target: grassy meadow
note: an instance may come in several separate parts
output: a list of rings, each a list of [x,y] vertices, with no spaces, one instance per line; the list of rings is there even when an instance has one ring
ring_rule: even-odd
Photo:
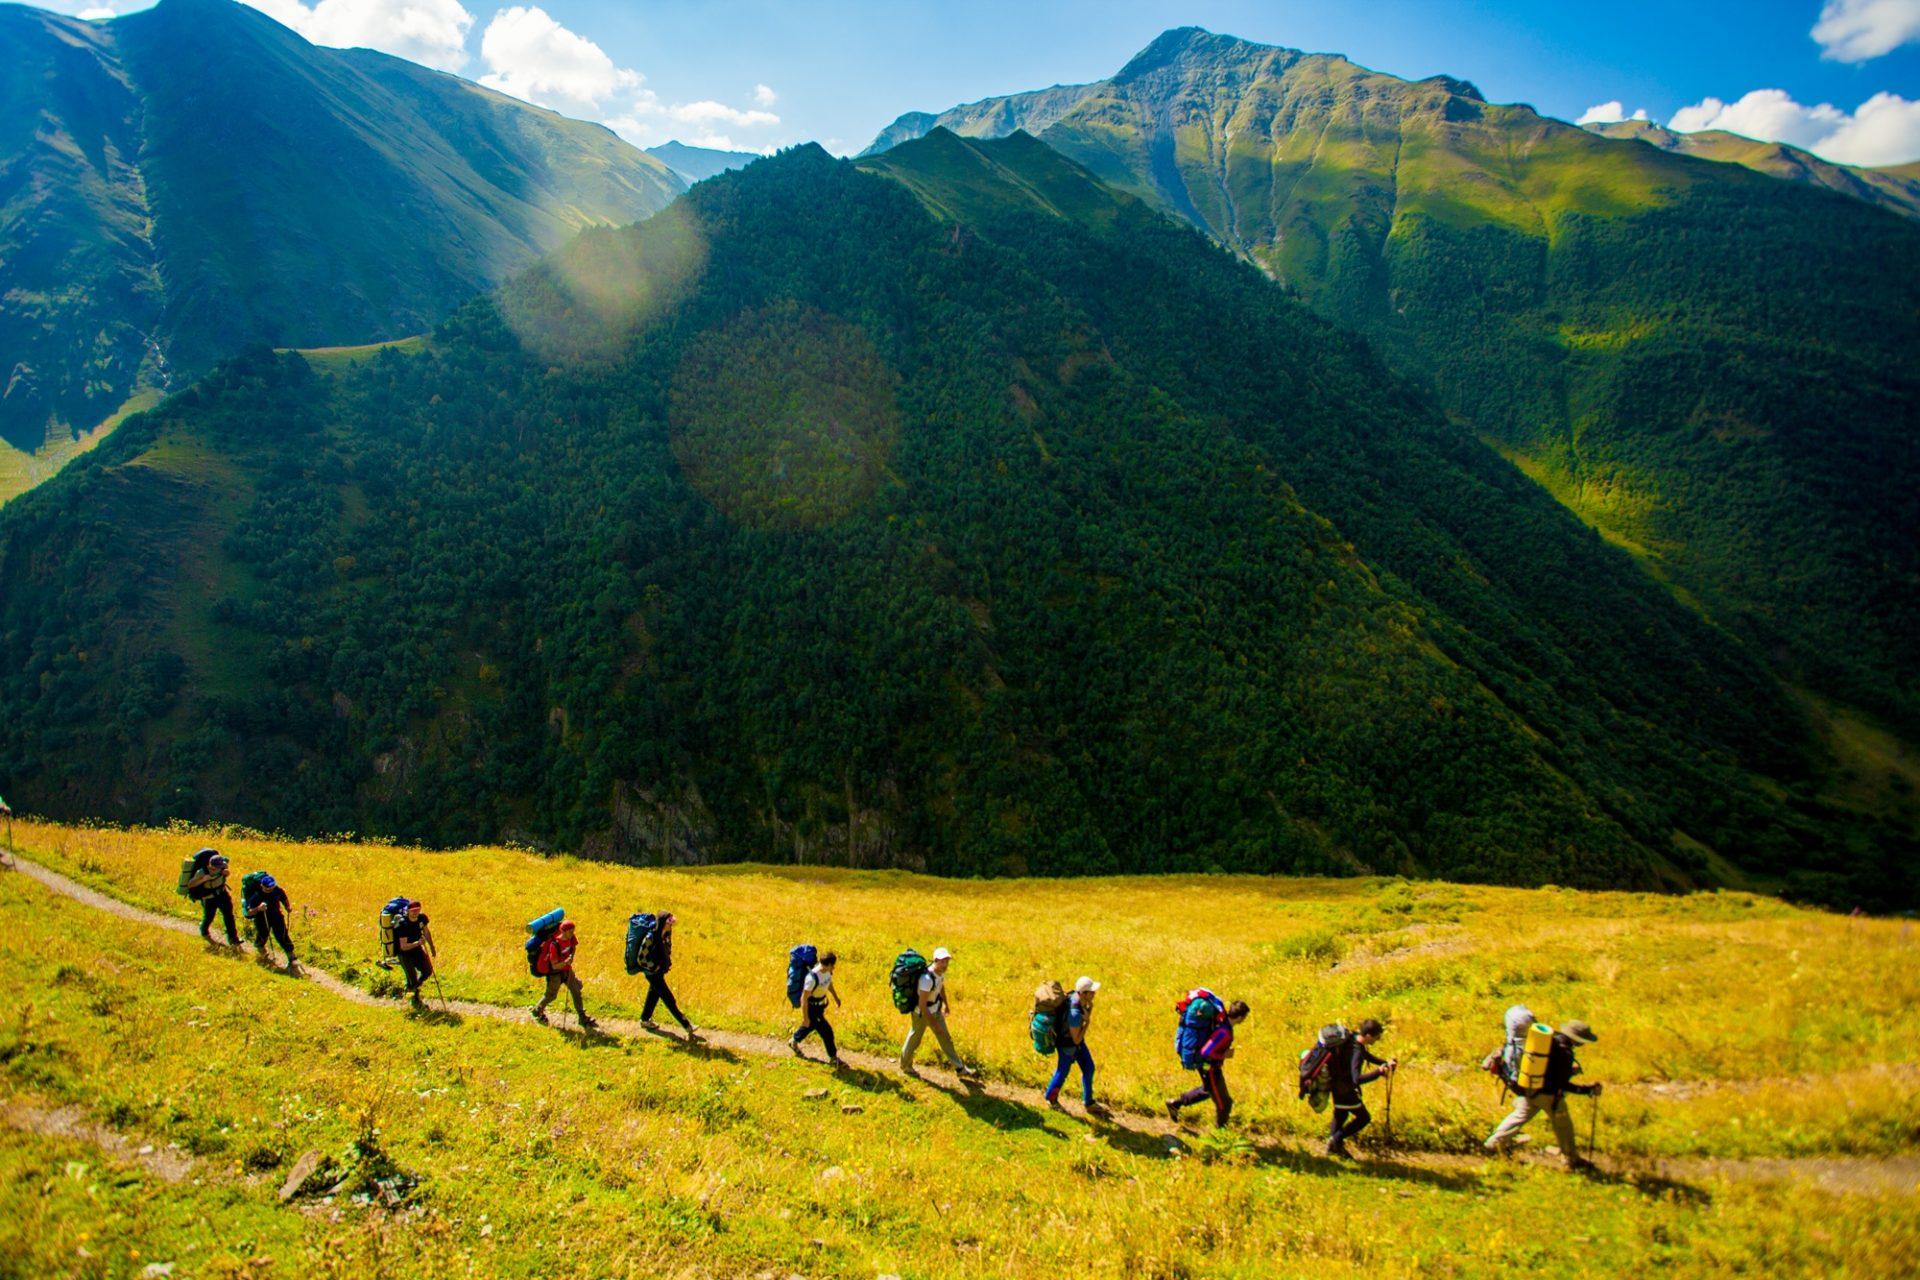
[[[0,1085],[7,1106],[78,1107],[91,1121],[194,1158],[193,1177],[171,1183],[76,1139],[0,1128],[0,1255],[16,1275],[137,1275],[148,1261],[174,1261],[175,1275],[940,1276],[1077,1272],[1135,1276],[1346,1274],[1629,1273],[1896,1274],[1920,1265],[1920,1208],[1879,1184],[1845,1194],[1733,1175],[1714,1159],[1804,1157],[1912,1164],[1920,1128],[1920,1077],[1910,1065],[1920,1007],[1920,941],[1902,923],[1826,916],[1735,893],[1666,898],[1399,882],[1192,878],[969,882],[813,868],[633,869],[498,849],[430,852],[368,844],[285,843],[234,833],[80,829],[18,823],[22,853],[138,906],[185,915],[172,888],[180,857],[209,841],[245,870],[272,869],[292,894],[302,954],[376,992],[393,985],[372,963],[377,904],[403,891],[427,902],[449,997],[525,1004],[522,921],[558,904],[578,921],[591,1011],[636,1012],[641,985],[619,967],[625,914],[640,907],[679,914],[674,988],[697,1023],[764,1035],[791,1025],[782,990],[786,947],[803,939],[841,951],[842,1039],[855,1049],[890,1052],[906,1022],[887,1003],[884,972],[901,946],[952,946],[955,1036],[995,1082],[1040,1085],[1046,1066],[1024,1041],[1034,983],[1089,972],[1106,983],[1090,1040],[1117,1126],[862,1069],[834,1078],[820,1064],[370,1008],[57,896],[22,876],[0,877],[0,968],[22,1002],[0,1026]],[[1473,1147],[1500,1115],[1491,1083],[1473,1068],[1516,999],[1551,1019],[1586,1018],[1602,1038],[1582,1059],[1607,1085],[1599,1139],[1607,1176],[1572,1178],[1549,1164],[1481,1161]],[[1320,1119],[1293,1098],[1293,1059],[1323,1021],[1373,1015],[1390,1025],[1385,1046],[1406,1063],[1394,1093],[1395,1154],[1366,1134],[1357,1169],[1313,1155]],[[1193,1129],[1176,1159],[1148,1116],[1185,1078],[1171,1056],[1171,1000],[1196,982],[1254,1006],[1229,1074],[1240,1108],[1231,1138]],[[419,1181],[397,1209],[274,1199],[285,1171],[302,1152],[350,1153],[358,1141]]]

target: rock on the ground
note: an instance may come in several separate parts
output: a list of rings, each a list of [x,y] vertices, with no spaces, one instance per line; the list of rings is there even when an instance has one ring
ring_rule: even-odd
[[[280,1202],[287,1202],[299,1194],[308,1180],[313,1176],[324,1158],[318,1150],[309,1150],[299,1157],[280,1189],[279,1198]]]

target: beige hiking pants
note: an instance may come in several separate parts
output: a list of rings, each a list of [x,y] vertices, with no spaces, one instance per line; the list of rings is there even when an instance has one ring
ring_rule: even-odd
[[[1577,1159],[1576,1132],[1566,1095],[1537,1095],[1532,1097],[1517,1096],[1513,1108],[1485,1142],[1486,1149],[1497,1151],[1505,1150],[1514,1136],[1542,1111],[1547,1113],[1561,1151],[1569,1161]]]
[[[965,1070],[965,1065],[955,1050],[943,1013],[923,1014],[917,1010],[912,1015],[911,1028],[901,1050],[900,1063],[903,1070],[911,1070],[926,1030],[930,1027],[949,1063],[956,1070]]]

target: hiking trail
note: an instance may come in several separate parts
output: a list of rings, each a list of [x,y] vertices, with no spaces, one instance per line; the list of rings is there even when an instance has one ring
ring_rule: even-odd
[[[1920,1154],[1879,1157],[1824,1157],[1680,1158],[1625,1156],[1603,1152],[1597,1159],[1600,1177],[1666,1186],[1696,1181],[1803,1182],[1835,1194],[1920,1193]],[[1295,1165],[1336,1166],[1383,1176],[1418,1171],[1468,1173],[1515,1164],[1558,1168],[1556,1159],[1523,1155],[1502,1158],[1485,1155],[1361,1147],[1365,1155],[1351,1164],[1330,1159],[1312,1149],[1240,1132],[1264,1159]],[[183,1176],[186,1166],[175,1166],[174,1153],[132,1152],[130,1140],[84,1118],[76,1107],[48,1109],[17,1102],[0,1109],[0,1125],[90,1141],[111,1155],[147,1165],[171,1181]],[[680,1032],[647,1027],[632,1018],[600,1017],[593,1032],[583,1032],[557,1004],[548,1025],[562,1033],[672,1042],[697,1053],[704,1047],[774,1058],[794,1056],[785,1037],[705,1029],[691,1045]],[[135,906],[27,859],[15,850],[12,867],[51,890],[81,904],[125,920],[199,939],[195,922]],[[1140,1139],[1149,1139],[1163,1157],[1183,1154],[1202,1129],[1132,1112],[1093,1116],[1074,1108],[1057,1114],[1089,1124],[1088,1142],[1123,1134],[1134,1138],[1128,1149],[1141,1150]],[[1008,1105],[1044,1112],[1038,1085],[1016,1086],[984,1079],[965,1080],[944,1066],[919,1065],[919,1082],[941,1093],[994,1099]],[[407,1013],[407,1000],[376,996],[311,964],[300,963],[297,976],[335,996],[362,1006]],[[538,1026],[528,1008],[453,999],[433,999],[428,1007],[461,1016]],[[843,1049],[842,1062],[857,1070],[900,1074],[897,1058]],[[819,1056],[806,1059],[824,1067]]]

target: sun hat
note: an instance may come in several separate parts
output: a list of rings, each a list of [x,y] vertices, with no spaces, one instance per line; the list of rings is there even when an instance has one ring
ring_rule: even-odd
[[[1074,985],[1075,993],[1088,993],[1097,992],[1102,985],[1088,976],[1080,976]]]
[[[1597,1042],[1597,1036],[1585,1022],[1577,1020],[1572,1020],[1561,1026],[1561,1032],[1576,1044],[1591,1044]]]
[[[932,957],[933,961],[949,960],[953,954],[946,948],[940,947],[935,949]]]

